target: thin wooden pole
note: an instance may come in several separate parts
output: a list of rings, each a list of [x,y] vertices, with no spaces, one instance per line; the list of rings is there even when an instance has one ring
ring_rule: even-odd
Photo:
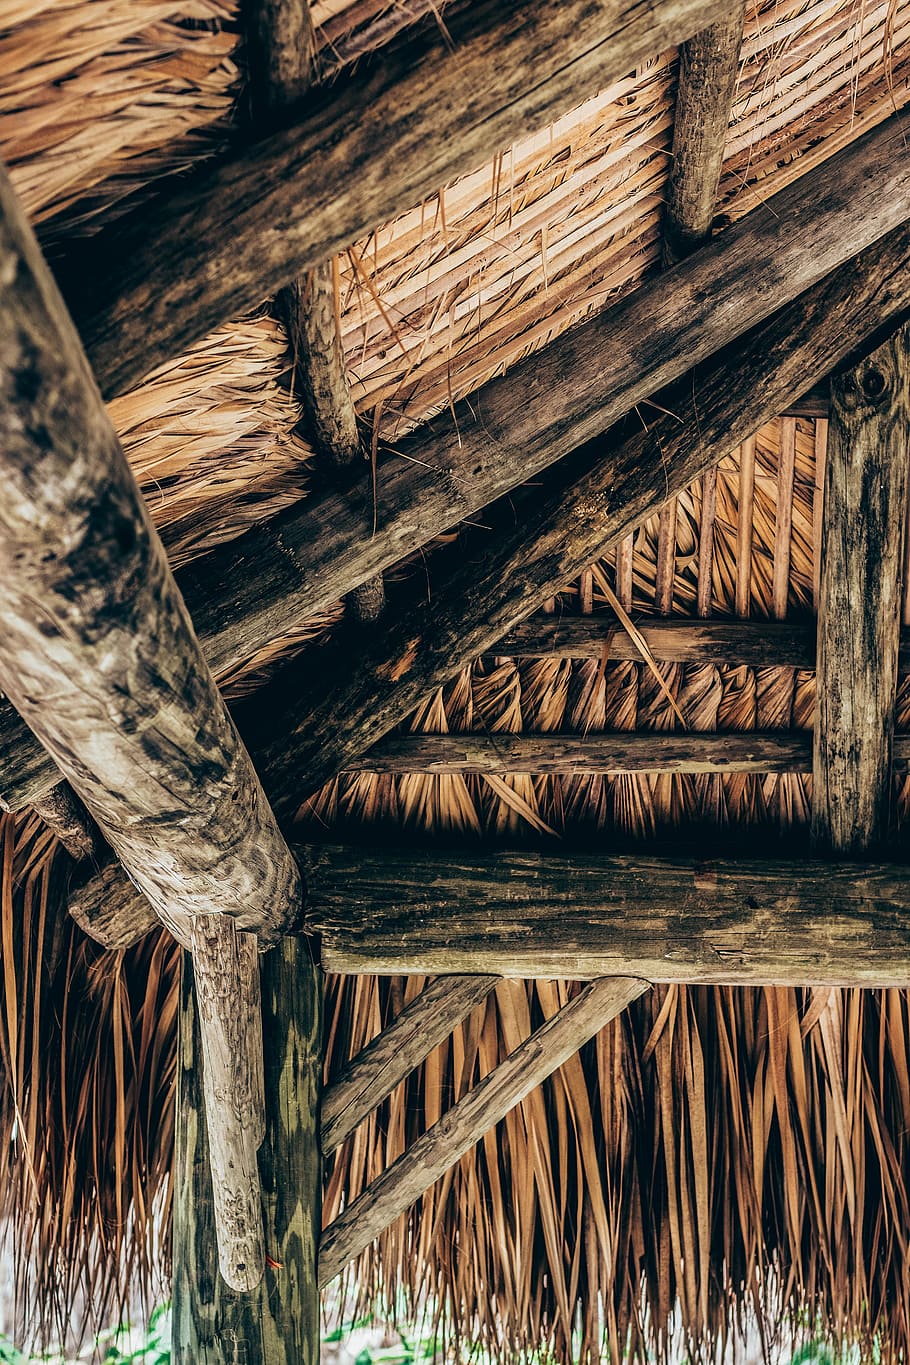
[[[490,1129],[630,1003],[648,989],[647,981],[619,978],[592,982],[541,1027],[413,1144],[348,1207],[323,1234],[319,1257],[319,1283],[326,1286],[355,1257]]]
[[[322,1150],[326,1155],[341,1145],[365,1117],[458,1026],[495,986],[497,978],[493,976],[447,976],[431,983],[360,1053],[348,1063],[324,1094],[321,1111]]]
[[[862,854],[883,843],[888,833],[899,645],[910,440],[910,326],[904,326],[868,357],[832,383],[832,404],[828,438],[819,599],[817,690],[818,701],[813,778],[812,836],[817,849],[842,854]]]
[[[739,448],[739,501],[737,515],[737,552],[735,602],[737,617],[748,618],[751,608],[753,513],[754,499],[755,441],[754,435],[742,443]]]
[[[172,1353],[177,1365],[318,1365],[320,1308],[315,1271],[320,1222],[321,1166],[315,1121],[321,1077],[322,982],[307,939],[289,937],[262,959],[263,1032],[265,1045],[266,1136],[258,1156],[263,1197],[266,1267],[263,1281],[251,1292],[234,1293],[218,1275],[213,1253],[214,1213],[200,1057],[198,1014],[189,955],[184,955],[178,1023],[177,1102],[174,1173],[174,1192]]]

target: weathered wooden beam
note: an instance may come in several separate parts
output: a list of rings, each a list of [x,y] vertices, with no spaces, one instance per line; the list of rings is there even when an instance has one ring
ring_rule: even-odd
[[[578,451],[540,486],[513,497],[481,563],[461,555],[453,566],[434,574],[432,600],[415,591],[366,642],[341,628],[332,644],[296,661],[260,695],[248,717],[249,739],[266,787],[282,818],[292,819],[303,797],[301,773],[314,789],[356,759],[407,716],[420,699],[472,659],[491,650],[504,635],[617,540],[786,405],[787,401],[886,324],[910,313],[910,228],[903,228],[860,255],[848,269],[832,275],[662,396],[661,411],[646,432],[636,423]],[[128,886],[101,873],[78,887],[71,902],[74,914],[90,933],[95,925],[109,942],[123,943],[148,926]]]
[[[323,1154],[329,1154],[342,1144],[364,1118],[371,1112],[487,997],[498,979],[493,976],[446,976],[432,982],[375,1038],[345,1066],[323,1095],[321,1110],[321,1137]]]
[[[313,847],[306,853],[307,926],[320,935],[323,968],[346,973],[495,973],[502,976],[580,978],[623,973],[658,982],[905,987],[910,981],[910,879],[906,865],[785,860],[705,860],[646,856],[559,856],[527,852],[447,852]]]
[[[0,239],[7,278],[0,320],[0,460],[4,490],[0,505],[0,610],[4,630],[0,685],[82,799],[116,853],[163,919],[184,921],[187,914],[224,912],[267,937],[282,932],[298,909],[299,877],[247,755],[202,656],[186,609],[88,368],[75,331],[6,177],[0,172]]]
[[[735,0],[723,17],[688,40],[680,47],[678,88],[672,152],[663,229],[663,255],[665,265],[671,265],[688,255],[709,236],[714,215],[729,122],[735,93],[744,23],[745,0]]]
[[[193,917],[212,917],[212,936],[235,927],[216,923],[221,915],[232,916],[267,939],[280,934],[299,912],[300,875],[200,650],[192,625],[63,303],[6,177],[0,170],[0,253],[6,282],[0,319],[0,471],[5,489],[0,505],[0,609],[4,630],[0,685],[53,758],[160,919],[185,939],[206,931]],[[213,1104],[208,1119],[218,1142],[216,1216],[223,1267],[240,1285],[261,1276],[262,1256],[253,1229],[259,1182],[230,1112]],[[197,976],[216,993],[249,996],[253,981],[241,979],[235,958],[217,962],[202,950]],[[209,1098],[219,1095],[218,1062],[230,1053],[229,1015],[214,1005],[208,1016]]]
[[[517,773],[567,775],[674,772],[692,774],[811,772],[813,740],[811,732],[739,732],[643,731],[575,734],[547,733],[483,733],[415,734],[387,736],[363,756],[346,764],[346,772],[449,774]],[[910,735],[895,737],[895,770],[906,771],[910,751]]]
[[[723,0],[664,0],[656,7],[623,0],[518,0],[504,9],[499,0],[476,0],[447,9],[444,29],[430,16],[406,42],[393,44],[330,86],[308,95],[285,128],[238,148],[227,158],[142,207],[133,219],[100,236],[61,276],[104,393],[121,392],[217,326],[263,300],[296,275],[323,262],[380,224],[438,192],[453,177],[475,170],[526,132],[542,128],[649,57],[677,44],[722,14]]]
[[[174,1167],[172,1352],[175,1365],[234,1365],[267,1362],[277,1365],[318,1365],[320,1308],[316,1280],[316,1248],[320,1231],[321,1167],[316,1119],[322,1066],[322,981],[307,939],[290,936],[262,958],[262,1022],[265,1061],[266,1135],[258,1156],[263,1197],[266,1262],[264,1278],[252,1292],[236,1293],[218,1276],[214,1255],[214,1216],[200,1056],[198,1015],[189,956],[185,953],[178,1022],[176,1134]]]
[[[792,667],[811,671],[815,666],[815,621],[806,619],[789,621],[638,618],[634,624],[655,662],[729,665],[733,667]],[[496,656],[577,659],[591,659],[600,662],[644,662],[639,643],[608,615],[540,615],[519,622],[495,644]],[[910,631],[901,637],[901,665],[910,667]]]
[[[353,1201],[323,1234],[319,1255],[319,1284],[326,1286],[397,1217],[450,1168],[491,1128],[649,987],[646,981],[626,978],[592,981],[482,1080]]]
[[[176,576],[214,672],[229,668],[451,526],[595,436],[699,360],[723,346],[910,213],[910,154],[898,130],[886,125],[833,159],[809,181],[797,183],[770,200],[768,215],[758,210],[694,256],[485,386],[455,414],[443,414],[379,462],[377,508],[370,489],[358,485],[324,492],[190,565]],[[34,803],[58,778],[38,746],[0,703],[0,795],[13,810]],[[844,267],[843,281],[857,275],[873,303],[870,270],[858,262]],[[787,388],[784,409],[819,376],[816,370]],[[737,383],[736,353],[731,351],[729,383]]]
[[[858,856],[887,841],[891,792],[892,749],[897,691],[904,545],[910,454],[910,330],[906,325],[857,365],[833,381],[822,524],[818,641],[817,706],[813,777],[812,837],[817,850]]]
[[[34,811],[54,833],[67,852],[77,861],[92,857],[99,859],[104,857],[103,842],[97,827],[68,783],[60,783],[32,806]]]

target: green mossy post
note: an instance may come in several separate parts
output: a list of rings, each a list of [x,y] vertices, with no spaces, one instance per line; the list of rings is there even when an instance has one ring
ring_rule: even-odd
[[[248,1295],[232,1292],[217,1273],[211,1181],[207,1145],[197,1011],[190,959],[184,953],[178,1022],[177,1103],[173,1211],[173,1362],[183,1365],[318,1365],[320,1341],[320,1308],[316,1277],[316,1263],[321,1217],[321,1157],[317,1135],[322,1059],[322,980],[307,937],[288,937],[261,959],[266,1112],[266,1136],[259,1153],[265,1224],[266,1272],[260,1285]]]

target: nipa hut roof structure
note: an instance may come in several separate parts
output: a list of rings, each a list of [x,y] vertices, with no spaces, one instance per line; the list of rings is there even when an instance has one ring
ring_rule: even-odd
[[[363,1306],[433,1303],[460,1346],[513,1354],[668,1356],[674,1339],[715,1358],[732,1351],[744,1322],[757,1314],[767,1343],[817,1331],[899,1359],[910,1351],[910,1062],[910,1010],[905,990],[668,985],[651,990],[532,1094],[348,1269],[347,1286]],[[368,451],[405,449],[405,437],[566,332],[659,275],[677,96],[678,51],[661,51],[546,127],[533,129],[336,257],[337,311],[347,376]],[[2,817],[2,1214],[14,1233],[22,1323],[47,1336],[82,1298],[100,1322],[138,1285],[166,1294],[179,947],[160,929],[123,951],[101,949],[64,913],[71,861],[35,813]],[[817,598],[826,409],[810,405],[778,416],[639,526],[546,601],[545,616],[597,618],[598,644],[586,657],[484,654],[431,693],[399,728],[400,735],[469,733],[486,737],[684,732],[808,734],[816,711],[813,667],[658,660],[640,630],[654,616],[812,622]],[[0,153],[52,263],[150,201],[163,181],[216,162],[250,117],[241,13],[231,0],[2,0],[0,8]],[[297,777],[297,837],[480,847],[621,850],[684,843],[700,848],[805,846],[812,788],[806,773],[516,772],[505,762],[485,771],[348,771],[312,791],[303,765]],[[310,495],[325,478],[307,432],[287,334],[266,297],[110,401],[109,411],[174,566],[184,566]],[[832,157],[902,110],[910,98],[910,7],[895,0],[748,0],[714,228],[763,212],[779,189],[817,176]],[[468,1089],[579,989],[572,981],[503,981],[326,1163],[325,1224]],[[448,10],[428,0],[314,0],[319,79],[343,81],[376,50],[434,24],[446,35]],[[327,976],[325,1075],[330,1078],[421,990],[422,977]],[[226,695],[255,710],[263,679],[304,651],[314,657],[338,635],[345,609],[340,601],[304,617],[220,674]],[[387,591],[433,592],[439,565],[481,556],[502,532],[502,509],[452,529],[387,573]],[[895,778],[895,840],[906,839],[910,778]],[[910,728],[910,684],[901,676],[896,729]],[[635,644],[630,658],[611,653],[622,630]]]

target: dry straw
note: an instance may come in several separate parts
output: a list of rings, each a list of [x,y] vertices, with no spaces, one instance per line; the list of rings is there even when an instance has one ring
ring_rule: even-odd
[[[896,1358],[908,1352],[910,1021],[903,992],[665,989],[640,1002],[505,1120],[351,1270],[362,1300],[433,1297],[455,1337],[504,1356],[545,1347],[564,1360],[570,1339],[584,1354],[666,1352],[671,1317],[699,1353],[721,1358],[753,1306],[769,1331],[821,1327]],[[0,916],[3,1183],[0,1206],[15,1232],[23,1316],[47,1331],[81,1298],[100,1321],[115,1310],[127,1286],[161,1289],[172,1136],[176,949],[156,934],[128,954],[102,954],[63,914],[64,861],[34,817],[3,817]],[[513,362],[655,268],[674,103],[675,55],[669,53],[358,245],[342,263],[345,342],[358,401],[367,418],[380,400],[387,431],[420,419]],[[0,145],[49,244],[93,224],[223,145],[238,94],[235,5],[195,0],[180,13],[153,1],[80,0],[6,1],[1,12]],[[809,780],[798,776],[538,778],[507,774],[471,778],[363,775],[335,780],[302,812],[301,833],[373,838],[380,831],[425,838],[604,847],[672,838],[801,840],[809,813]],[[113,415],[174,558],[184,560],[304,494],[310,473],[281,335],[265,313],[227,325],[113,405]],[[887,0],[782,0],[750,7],[722,190],[723,212],[735,217],[908,100],[910,13]],[[413,729],[558,730],[695,728],[699,730],[810,727],[815,679],[804,671],[687,666],[492,659],[465,670],[412,717]],[[671,609],[678,614],[811,614],[818,539],[817,467],[824,431],[793,421],[768,425],[749,448],[677,498]],[[503,985],[341,1149],[327,1170],[327,1218],[565,999],[574,987],[547,982]],[[564,591],[553,610],[639,615],[655,611],[659,529],[656,517]],[[329,979],[326,1065],[330,1074],[421,988],[419,980]],[[433,4],[317,0],[324,70],[351,59]],[[332,626],[331,612],[254,659],[230,684],[247,691],[280,652]],[[897,824],[906,820],[910,783],[902,783],[895,804]],[[910,723],[910,686],[903,682],[897,722]]]

